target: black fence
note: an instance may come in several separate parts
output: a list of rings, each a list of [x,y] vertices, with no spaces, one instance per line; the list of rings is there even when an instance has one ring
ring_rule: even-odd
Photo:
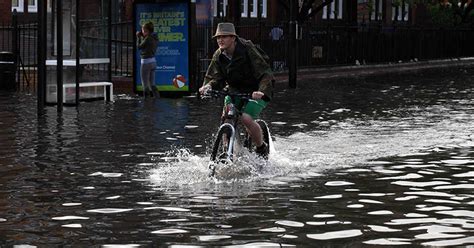
[[[132,22],[119,22],[115,23],[112,23],[112,76],[120,76],[129,77],[133,76],[133,47],[134,45],[133,40],[135,35],[133,27]]]
[[[298,68],[311,67],[390,63],[466,57],[474,57],[474,29],[441,29],[404,26],[361,25],[357,26],[316,26],[304,25],[299,28],[299,35],[296,48],[288,49],[288,26],[268,26],[261,24],[236,27],[238,34],[242,37],[251,40],[260,47],[271,57],[273,71],[287,70],[287,59],[290,51],[297,51]],[[36,82],[37,24],[20,24],[14,17],[12,24],[0,25],[0,51],[9,51],[19,53],[17,80],[21,88],[31,88]],[[112,23],[112,76],[131,77],[133,73],[133,40],[135,33],[131,22]],[[191,72],[196,73],[198,84],[202,81],[203,77],[213,53],[217,47],[216,41],[211,38],[215,30],[215,26],[206,26],[198,25],[193,32],[195,44],[191,46],[196,56],[196,68],[190,68]]]
[[[18,55],[16,61],[17,69],[16,80],[19,90],[32,91],[36,90],[37,56],[37,33],[38,27],[36,23],[25,23],[19,22],[16,16],[14,15],[11,22],[7,23],[0,23],[0,51],[11,52]],[[133,66],[133,31],[131,22],[112,23],[112,76],[123,76],[128,77],[132,76]],[[90,38],[95,44],[96,37]],[[85,36],[86,40],[89,38]]]
[[[329,26],[325,27],[305,27],[303,33],[306,37],[298,42],[299,66],[337,65],[346,64],[366,64],[393,63],[439,59],[466,57],[474,56],[474,48],[471,44],[474,40],[474,30],[468,29],[439,29],[404,26],[392,26],[388,27],[380,26],[358,26],[350,27]]]
[[[0,51],[15,53],[17,70],[16,77],[16,81],[20,90],[25,90],[27,91],[34,90],[36,82],[37,58],[37,24],[33,23],[22,23],[18,21],[15,15],[14,15],[11,23],[0,23]]]
[[[287,70],[287,60],[289,52],[296,51],[298,68],[327,66],[396,63],[415,61],[468,57],[474,57],[474,30],[460,28],[452,29],[429,28],[406,26],[367,26],[363,25],[357,26],[316,26],[304,25],[299,27],[298,34],[297,47],[290,49],[288,45],[288,26],[281,26],[252,25],[235,27],[239,36],[251,40],[262,48],[270,57],[272,61],[272,67],[274,71]],[[197,28],[199,44],[206,44],[206,46],[198,46],[197,56],[199,68],[198,81],[202,79],[212,54],[217,47],[216,42],[211,39],[213,31],[212,27],[201,26]]]

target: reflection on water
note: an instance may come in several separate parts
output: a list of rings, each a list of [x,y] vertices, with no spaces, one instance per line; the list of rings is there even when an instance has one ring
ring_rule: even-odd
[[[60,116],[54,107],[48,108],[45,118],[37,118],[35,100],[29,96],[0,94],[0,246],[26,245],[42,247],[69,245],[75,247],[100,246],[104,247],[197,246],[264,247],[323,246],[327,247],[356,246],[465,246],[474,244],[474,173],[474,121],[473,78],[463,72],[441,78],[434,76],[347,80],[301,84],[298,90],[278,89],[275,99],[264,114],[274,136],[275,150],[268,163],[246,153],[233,164],[218,168],[217,178],[208,178],[208,149],[217,128],[221,101],[203,101],[197,98],[145,100],[121,95],[115,103],[90,102],[81,104],[80,108],[66,108]]]

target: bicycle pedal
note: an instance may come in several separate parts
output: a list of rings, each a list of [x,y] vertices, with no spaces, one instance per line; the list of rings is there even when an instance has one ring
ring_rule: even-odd
[[[219,155],[218,158],[219,161],[224,161],[222,160],[226,161],[228,156],[227,153],[223,153]]]

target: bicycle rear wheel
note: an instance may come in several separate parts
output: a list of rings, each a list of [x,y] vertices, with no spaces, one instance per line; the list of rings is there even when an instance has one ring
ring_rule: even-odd
[[[270,139],[271,139],[269,130],[268,126],[265,121],[258,119],[260,120],[256,120],[256,121],[259,125],[262,131],[263,140],[268,146],[269,152],[270,154],[271,148],[271,144]]]

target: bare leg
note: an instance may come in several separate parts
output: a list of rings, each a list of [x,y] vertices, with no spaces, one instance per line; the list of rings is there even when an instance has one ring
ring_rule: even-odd
[[[262,131],[259,124],[249,115],[245,113],[243,113],[242,116],[242,122],[249,132],[250,135],[252,139],[257,147],[260,147],[263,143]]]

